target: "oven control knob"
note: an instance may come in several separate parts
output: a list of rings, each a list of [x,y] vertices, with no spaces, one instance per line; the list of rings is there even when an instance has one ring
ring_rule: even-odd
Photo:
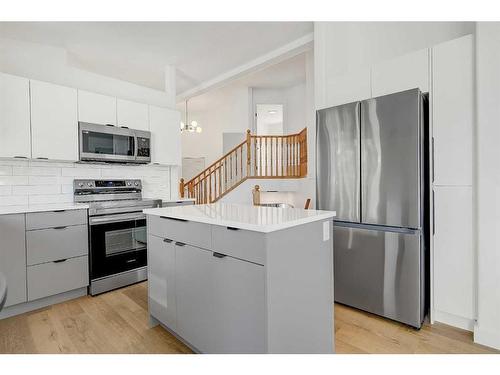
[[[127,182],[127,186],[131,186],[133,184],[131,182]]]
[[[83,187],[84,185],[84,184],[80,182],[78,185],[79,187]]]
[[[91,187],[92,185],[91,181],[90,183],[89,181],[87,184],[88,187]]]
[[[137,186],[140,184],[137,182],[135,182],[134,185]]]

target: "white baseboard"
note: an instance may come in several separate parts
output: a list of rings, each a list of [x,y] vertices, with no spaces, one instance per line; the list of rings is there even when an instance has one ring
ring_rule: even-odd
[[[474,330],[474,342],[478,344],[484,345],[492,348],[500,350],[500,331],[490,331],[482,328],[477,324]]]
[[[0,313],[0,319],[3,319],[17,315],[59,303],[76,298],[87,295],[87,287],[84,287],[52,296],[36,300],[7,307],[3,309]]]
[[[475,322],[473,319],[466,318],[452,314],[436,310],[434,310],[433,319],[434,322],[438,322],[446,324],[451,326],[473,332],[474,328]]]

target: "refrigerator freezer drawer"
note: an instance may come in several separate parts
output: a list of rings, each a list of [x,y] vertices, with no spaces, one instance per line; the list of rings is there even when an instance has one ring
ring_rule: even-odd
[[[336,225],[334,229],[334,291],[335,301],[379,315],[419,328],[423,320],[424,314],[424,262],[420,231],[398,232],[381,230],[359,225],[350,227]]]

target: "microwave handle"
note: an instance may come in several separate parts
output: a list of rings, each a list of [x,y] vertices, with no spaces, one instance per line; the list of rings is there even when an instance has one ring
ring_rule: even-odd
[[[138,156],[138,139],[137,134],[134,133],[134,150],[135,148],[134,155],[134,159],[137,160]]]

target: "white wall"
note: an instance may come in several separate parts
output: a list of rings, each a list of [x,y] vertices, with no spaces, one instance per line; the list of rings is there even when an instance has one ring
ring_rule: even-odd
[[[175,80],[166,68],[166,84],[170,84],[166,91],[160,91],[83,70],[71,64],[71,57],[67,53],[65,49],[41,44],[25,42],[0,37],[0,71],[20,76],[77,88],[139,102],[154,105],[171,108],[175,108]]]
[[[249,108],[249,88],[238,84],[233,84],[205,94],[190,99],[188,105],[189,121],[196,120],[203,129],[203,133],[194,133],[184,132],[182,135],[182,157],[205,157],[207,166],[222,156],[223,148],[223,133],[245,133],[248,128],[250,115]],[[182,116],[183,122],[185,117],[184,103],[178,103],[177,109],[182,111]]]
[[[500,163],[500,149],[499,145],[500,135],[499,121],[500,117],[500,23],[478,22],[476,33],[476,63],[477,85],[477,213],[478,249],[478,321],[474,336],[476,342],[500,349]]]
[[[135,166],[62,162],[27,160],[18,160],[0,159],[0,206],[23,205],[31,205],[51,203],[62,203],[73,202],[73,179],[128,178],[141,179],[143,184],[143,196],[148,198],[165,199],[177,199],[178,184],[170,184],[171,174],[171,168],[167,166],[157,166],[153,165]],[[176,170],[172,168],[175,174]]]

